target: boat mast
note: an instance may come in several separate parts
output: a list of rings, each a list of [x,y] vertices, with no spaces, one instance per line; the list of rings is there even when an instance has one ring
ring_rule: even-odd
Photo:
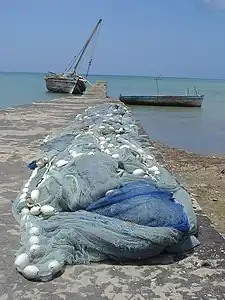
[[[102,21],[102,19],[100,19],[93,30],[89,38],[84,46],[82,50],[79,58],[74,68],[74,70],[75,72],[81,60],[83,55],[84,55],[85,51],[87,48],[92,38],[97,30],[99,26]]]

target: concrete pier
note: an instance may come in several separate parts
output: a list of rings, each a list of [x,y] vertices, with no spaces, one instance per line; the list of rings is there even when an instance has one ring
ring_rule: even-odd
[[[20,238],[19,228],[11,214],[11,202],[17,195],[24,180],[28,178],[27,163],[39,156],[39,146],[47,134],[54,136],[67,126],[71,119],[77,114],[89,106],[109,101],[119,101],[106,97],[106,82],[99,82],[81,96],[70,96],[46,102],[40,102],[0,111],[0,209],[1,213],[0,224],[0,300],[17,300],[30,299],[34,300],[90,299],[134,300],[153,299],[167,300],[198,299],[224,299],[225,291],[225,246],[224,239],[211,225],[209,219],[205,216],[196,203],[195,204],[198,215],[200,228],[199,240],[202,244],[191,253],[176,255],[163,255],[147,261],[127,264],[101,263],[77,266],[68,266],[63,275],[48,283],[30,282],[25,279],[15,270],[14,265],[15,252],[19,248]],[[144,133],[140,126],[140,134]]]

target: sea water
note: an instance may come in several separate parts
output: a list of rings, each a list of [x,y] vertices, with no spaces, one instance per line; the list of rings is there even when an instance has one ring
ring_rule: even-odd
[[[189,151],[205,154],[221,154],[225,153],[225,81],[221,80],[174,78],[163,78],[158,82],[159,86],[159,93],[166,95],[184,95],[188,88],[192,93],[194,85],[205,96],[202,108],[189,108],[138,106],[130,106],[136,118],[140,120],[144,128],[152,140],[160,141],[170,146],[180,148]],[[55,98],[65,96],[61,94],[53,94],[46,91],[44,79],[44,74],[38,73],[0,73],[0,109],[34,102],[42,100],[46,101]],[[153,95],[157,94],[156,82],[153,77],[130,76],[93,75],[88,78],[91,82],[96,82],[96,80],[107,80],[107,91],[109,96],[117,97],[121,94],[128,95]]]

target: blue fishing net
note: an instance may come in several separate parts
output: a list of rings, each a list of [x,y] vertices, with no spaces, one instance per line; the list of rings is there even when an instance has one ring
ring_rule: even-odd
[[[15,265],[18,271],[26,278],[42,281],[50,280],[68,264],[81,264],[108,259],[112,259],[120,261],[130,259],[144,259],[157,255],[163,251],[181,251],[190,240],[189,248],[199,244],[193,237],[197,231],[197,222],[188,193],[179,185],[169,172],[158,164],[151,152],[148,143],[140,136],[138,127],[130,112],[124,105],[107,103],[88,108],[83,114],[75,117],[61,135],[51,139],[42,145],[43,155],[34,159],[28,167],[33,170],[29,179],[23,186],[12,207],[13,215],[20,224],[21,230],[21,246],[16,255]]]
[[[188,232],[190,228],[188,219],[182,205],[173,198],[173,193],[159,188],[148,181],[143,180],[124,184],[119,188],[113,191],[108,195],[94,202],[87,207],[86,211],[94,212],[105,216],[122,220],[145,226],[154,227],[169,227],[174,228],[183,232]]]

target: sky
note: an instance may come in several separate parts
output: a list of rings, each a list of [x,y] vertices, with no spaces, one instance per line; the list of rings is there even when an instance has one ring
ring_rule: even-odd
[[[86,71],[88,61],[93,53],[93,61],[90,74],[139,75],[156,76],[160,74],[171,77],[225,78],[225,0],[81,0],[0,0],[0,71],[32,72],[63,71],[71,59],[81,49],[99,18],[103,19],[99,34],[90,47],[80,68],[81,73]]]

